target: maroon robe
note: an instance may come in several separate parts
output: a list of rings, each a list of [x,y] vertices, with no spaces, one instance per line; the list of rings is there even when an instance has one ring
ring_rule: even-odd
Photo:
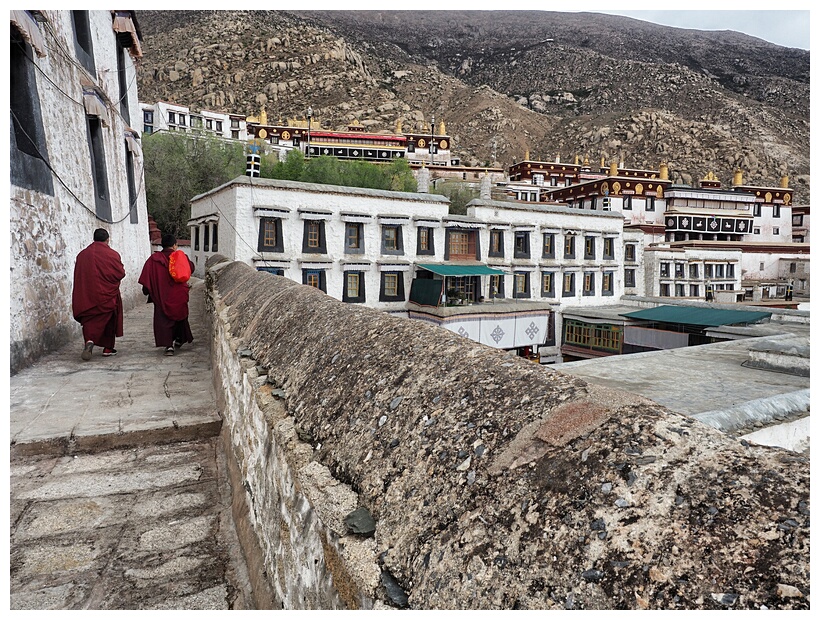
[[[125,272],[120,255],[105,242],[94,242],[78,254],[75,265],[72,304],[73,317],[82,324],[83,338],[105,348],[114,348],[115,338],[123,336],[123,306],[119,288],[120,282],[125,276]]]
[[[153,327],[156,347],[173,347],[174,341],[188,343],[194,341],[188,320],[189,287],[187,282],[181,283],[174,281],[169,272],[169,256],[172,252],[173,248],[165,248],[161,251],[154,252],[147,260],[138,281],[143,287],[143,292],[148,295],[148,303],[154,303]],[[195,269],[193,264],[188,258],[192,271]]]

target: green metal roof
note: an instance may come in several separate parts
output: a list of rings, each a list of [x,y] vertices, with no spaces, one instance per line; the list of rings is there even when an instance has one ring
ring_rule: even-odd
[[[482,264],[476,265],[440,264],[418,264],[415,266],[420,267],[439,275],[446,276],[464,276],[487,275],[503,275],[505,272],[499,269],[492,268]]]
[[[637,319],[669,323],[674,323],[705,326],[731,325],[741,323],[754,323],[771,316],[771,312],[743,311],[681,306],[664,305],[639,311],[621,314],[621,316]]]

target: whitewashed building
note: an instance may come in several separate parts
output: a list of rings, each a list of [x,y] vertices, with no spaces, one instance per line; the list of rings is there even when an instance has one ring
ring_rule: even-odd
[[[472,200],[466,216],[449,215],[447,198],[426,192],[408,193],[242,177],[191,200],[191,249],[197,275],[203,275],[206,258],[216,253],[317,288],[344,302],[360,303],[398,315],[431,322],[496,348],[515,350],[543,361],[555,361],[557,314],[564,303],[575,306],[607,303],[623,294],[622,218],[616,214],[582,212],[557,205],[526,205],[488,200]]]
[[[194,112],[187,106],[161,101],[154,103],[140,103],[141,117],[141,125],[140,130],[142,134],[150,134],[162,131],[170,131],[187,133],[197,135],[211,135],[225,140],[248,141],[248,135],[246,117],[242,115],[205,110]]]
[[[10,99],[11,119],[10,144],[10,357],[12,373],[75,338],[81,343],[80,325],[72,319],[71,304],[75,256],[91,242],[95,228],[109,230],[111,247],[120,252],[127,274],[120,287],[127,308],[144,299],[137,281],[142,265],[150,253],[142,158],[138,129],[140,117],[136,86],[136,61],[142,54],[138,25],[132,11],[97,10],[93,11],[11,11]]]

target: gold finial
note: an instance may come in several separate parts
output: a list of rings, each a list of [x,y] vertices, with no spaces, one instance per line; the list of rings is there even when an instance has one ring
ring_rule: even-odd
[[[739,186],[743,185],[743,174],[741,169],[737,168],[734,173],[733,180],[733,185],[735,186]]]
[[[577,165],[579,164],[579,160],[580,160],[579,156],[576,152],[574,160],[574,164]]]
[[[709,171],[705,176],[703,180],[706,181],[713,181],[717,180],[715,174],[711,171]]]
[[[400,119],[398,119],[396,123],[396,132],[397,134],[401,134],[402,132],[402,120]]]
[[[785,189],[789,187],[789,177],[785,175],[781,177],[780,184],[780,188],[781,188]]]
[[[661,180],[669,180],[668,165],[666,161],[661,161],[659,168],[659,176]]]
[[[601,156],[601,160],[600,164],[601,168],[604,168],[606,166],[605,161],[605,157],[603,156]]]
[[[590,165],[589,159],[588,155],[585,155],[583,163],[584,168],[585,167],[589,167]]]
[[[262,125],[267,125],[268,123],[266,111],[263,107],[260,112],[259,119],[259,123]]]
[[[442,120],[440,123],[439,130],[439,134],[442,135],[446,135],[446,131],[445,122]]]
[[[618,172],[618,167],[615,161],[613,160],[610,165],[609,172],[609,176],[617,176]]]
[[[525,149],[524,161],[529,161],[530,159],[530,153],[528,148],[526,151]]]
[[[555,163],[560,163],[560,153],[557,153],[555,159]]]

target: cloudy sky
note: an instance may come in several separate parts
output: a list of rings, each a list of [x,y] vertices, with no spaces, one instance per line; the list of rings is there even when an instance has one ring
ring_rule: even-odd
[[[755,8],[762,3],[736,0],[689,0],[685,4],[691,10],[653,10],[664,3],[658,0],[653,2],[632,0],[586,0],[575,4],[579,11],[618,14],[674,27],[707,30],[732,30],[748,34],[782,46],[810,50],[810,4],[808,0],[779,0],[776,4],[779,10],[745,10],[750,6]],[[380,0],[348,0],[341,7],[337,0],[302,0],[300,6],[307,9],[333,9],[364,10],[368,9],[419,10],[451,9],[456,10],[503,10],[511,7],[495,0],[413,0],[412,4],[404,3],[400,6]],[[558,10],[547,0],[517,0],[514,4],[514,9],[527,10]],[[564,3],[570,6],[574,3]]]

